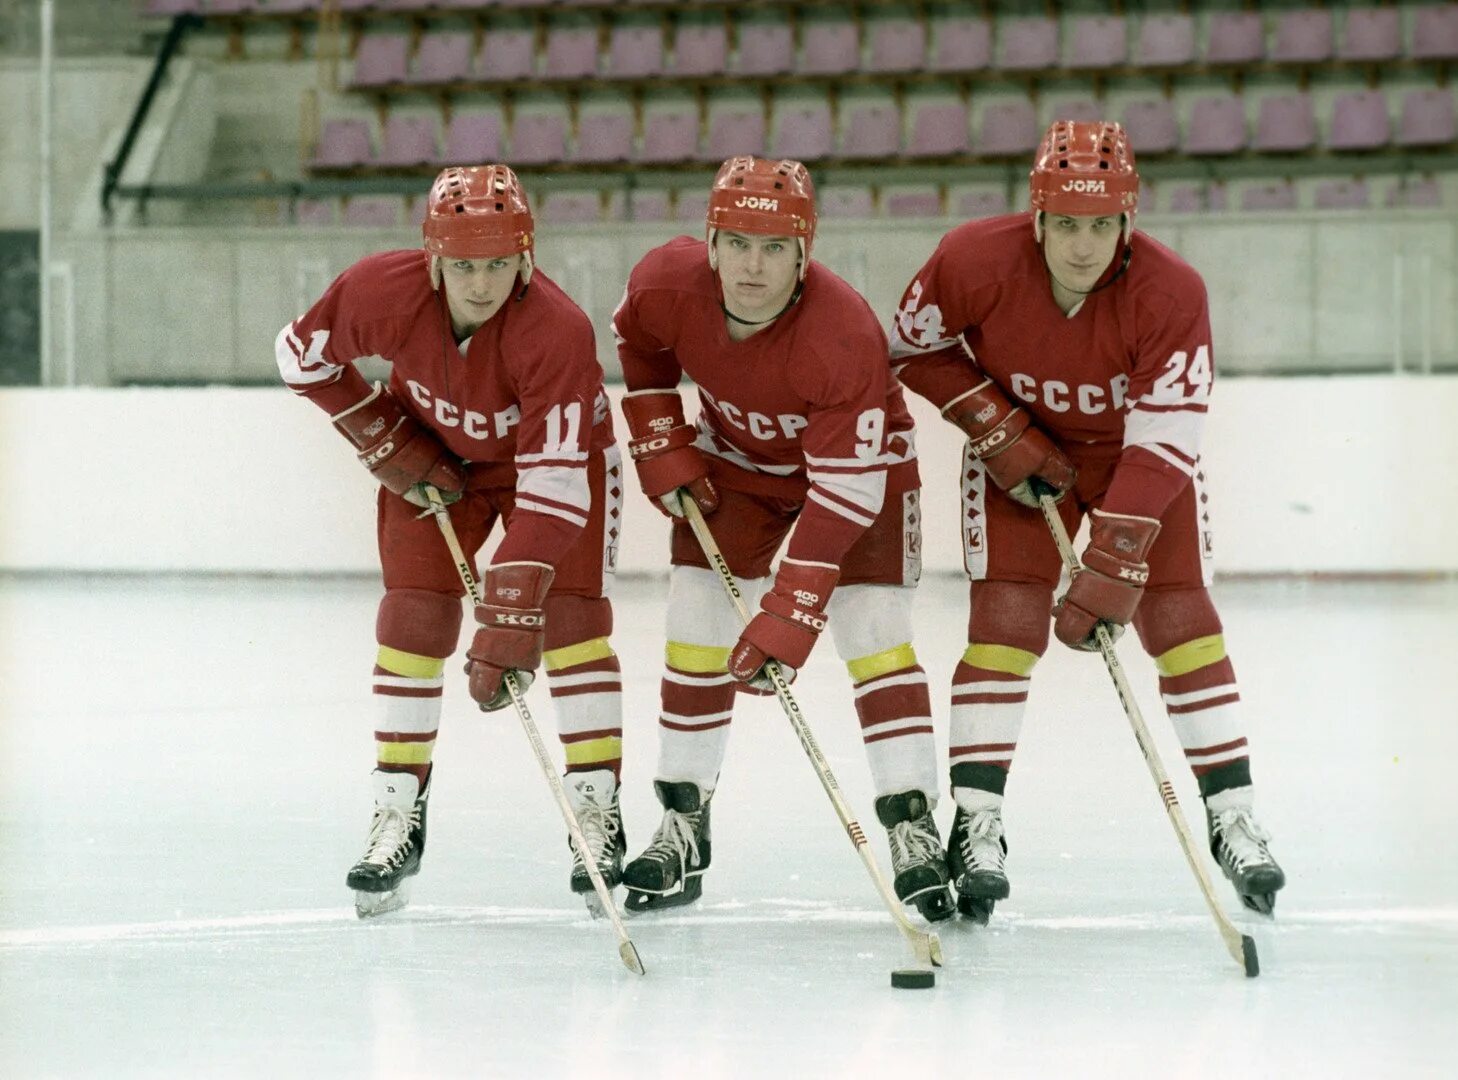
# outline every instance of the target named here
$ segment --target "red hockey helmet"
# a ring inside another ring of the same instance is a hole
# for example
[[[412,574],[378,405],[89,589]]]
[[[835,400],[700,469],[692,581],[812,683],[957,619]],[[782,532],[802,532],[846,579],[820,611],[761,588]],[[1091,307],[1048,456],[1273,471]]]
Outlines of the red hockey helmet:
[[[1129,237],[1138,200],[1139,184],[1132,147],[1121,124],[1104,121],[1056,121],[1046,130],[1029,177],[1031,206],[1034,211],[1035,234],[1041,239],[1041,216],[1043,212],[1070,215],[1125,215],[1125,240]]]
[[[493,259],[515,254],[522,254],[521,278],[524,284],[530,280],[534,247],[534,221],[524,190],[512,169],[500,163],[481,166],[446,168],[439,173],[429,192],[427,212],[422,228],[426,250],[432,256],[463,259]]]
[[[751,156],[739,156],[728,159],[721,165],[710,192],[707,216],[708,255],[711,267],[718,268],[714,240],[718,229],[729,229],[749,234],[796,237],[800,247],[800,280],[807,274],[816,225],[814,186],[806,167],[798,161],[765,159]]]

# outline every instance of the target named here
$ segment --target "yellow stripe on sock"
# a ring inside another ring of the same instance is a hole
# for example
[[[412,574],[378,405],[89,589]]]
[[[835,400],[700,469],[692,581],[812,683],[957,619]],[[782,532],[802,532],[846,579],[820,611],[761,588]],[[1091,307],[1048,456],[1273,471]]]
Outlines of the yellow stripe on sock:
[[[846,665],[853,682],[858,683],[896,671],[916,666],[918,661],[912,643],[904,643],[878,653],[848,661]]]
[[[548,651],[543,654],[543,664],[547,671],[559,670],[609,658],[615,655],[607,638],[602,637]]]
[[[615,761],[621,759],[621,737],[610,736],[602,738],[566,744],[564,749],[567,766],[578,766]]]
[[[963,662],[978,668],[1023,676],[1029,676],[1039,658],[1038,654],[1006,645],[970,643],[964,653]]]
[[[429,679],[440,677],[443,671],[445,661],[441,658],[434,658],[411,653],[381,645],[377,654],[377,664],[392,674],[408,678]]]
[[[425,765],[431,762],[434,740],[427,742],[377,742],[377,761],[381,764],[408,765]]]
[[[693,645],[670,641],[665,646],[665,660],[669,666],[679,671],[696,674],[721,673],[727,671],[727,663],[731,650],[727,647]]]
[[[1181,676],[1218,662],[1227,656],[1222,633],[1190,640],[1154,658],[1159,675],[1167,677]]]

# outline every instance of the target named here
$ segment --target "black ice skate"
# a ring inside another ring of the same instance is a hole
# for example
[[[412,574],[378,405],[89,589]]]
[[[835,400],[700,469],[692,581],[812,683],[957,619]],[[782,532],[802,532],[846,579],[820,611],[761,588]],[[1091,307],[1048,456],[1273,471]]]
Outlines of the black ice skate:
[[[410,880],[419,870],[426,839],[426,812],[430,786],[428,778],[423,792],[416,777],[411,773],[376,770],[373,774],[375,793],[375,808],[365,854],[349,871],[346,884],[355,891],[356,914],[362,919],[398,910],[408,902]]]
[[[566,774],[563,786],[593,859],[608,889],[612,890],[621,881],[626,844],[622,821],[616,780],[611,770],[603,769]],[[568,844],[572,854],[570,885],[573,892],[582,895],[590,913],[596,918],[607,917],[577,847],[569,837]]]
[[[970,788],[954,788],[954,795],[958,804],[948,841],[947,860],[960,913],[981,925],[986,925],[997,900],[1006,899],[1010,893],[1010,886],[1004,870],[1004,860],[1007,849],[1000,812],[1001,796]]]
[[[954,910],[948,887],[950,877],[941,845],[941,839],[926,795],[918,789],[876,798],[875,805],[877,816],[887,830],[895,878],[893,887],[902,903],[913,903],[925,919],[934,922],[950,918]]]
[[[623,869],[622,882],[627,887],[625,910],[637,913],[690,904],[702,894],[702,875],[710,864],[710,800],[712,796],[691,782],[670,782],[655,780],[655,793],[664,808],[664,816],[649,846]]]
[[[1244,907],[1261,914],[1273,915],[1276,894],[1285,884],[1285,875],[1269,851],[1270,836],[1252,817],[1250,788],[1241,788],[1218,793],[1206,799],[1207,818],[1211,853],[1238,894]]]

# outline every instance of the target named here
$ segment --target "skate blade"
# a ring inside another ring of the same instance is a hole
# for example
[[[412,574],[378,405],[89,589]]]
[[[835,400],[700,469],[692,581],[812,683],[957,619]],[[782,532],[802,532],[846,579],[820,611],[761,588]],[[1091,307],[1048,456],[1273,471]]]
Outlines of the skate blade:
[[[952,917],[956,910],[949,890],[944,886],[939,888],[923,890],[903,899],[903,903],[912,904],[926,921],[933,923],[943,921]]]
[[[359,919],[374,918],[403,908],[409,901],[410,888],[408,882],[393,890],[380,893],[355,891],[355,906],[356,914]]]
[[[662,910],[685,906],[694,902],[701,896],[701,889],[682,888],[670,893],[645,892],[628,887],[626,894],[623,911],[632,914],[644,914]]]
[[[1240,898],[1244,907],[1253,912],[1269,917],[1273,917],[1276,898],[1276,893],[1264,893],[1262,894],[1241,894]]]
[[[986,926],[990,920],[990,916],[995,906],[996,901],[992,899],[964,896],[958,896],[957,903],[957,909],[960,914],[971,920],[979,926]]]
[[[600,898],[595,891],[587,894],[581,894],[586,908],[590,916],[595,920],[607,919],[607,911]]]

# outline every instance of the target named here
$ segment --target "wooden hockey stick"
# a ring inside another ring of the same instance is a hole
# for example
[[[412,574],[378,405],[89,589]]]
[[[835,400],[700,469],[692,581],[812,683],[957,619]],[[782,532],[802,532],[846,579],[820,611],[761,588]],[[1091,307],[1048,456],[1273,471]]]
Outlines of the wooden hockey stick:
[[[940,940],[934,932],[921,932],[911,923],[876,861],[861,826],[854,817],[833,773],[797,703],[777,662],[769,661],[765,666],[777,697],[853,845],[856,849],[890,913],[920,962],[940,967],[943,962]],[[688,521],[706,557],[715,570],[742,622],[747,625],[751,617],[739,587],[698,506],[691,497],[685,496],[680,499]]]
[[[1155,782],[1182,849],[1228,951],[1249,978],[1259,975],[1259,965],[1255,943],[1251,937],[1240,933],[1218,902],[1210,879],[1197,854],[1193,837],[1147,726],[1120,664],[1108,628],[1100,622],[1095,629],[1100,651],[1150,773]],[[1073,574],[1080,572],[1080,564],[1052,494],[1040,493],[1039,500],[1042,511],[1065,567]]]
[[[523,696],[515,672],[507,671],[503,679],[532,750],[567,825],[571,840],[579,853],[597,896],[619,941],[619,957],[628,969],[638,975],[645,974],[644,966],[616,908],[611,894],[596,864],[557,772]],[[482,601],[481,588],[474,576],[438,490],[428,484],[422,485],[431,510],[453,559],[460,579],[468,595],[476,604]]]

